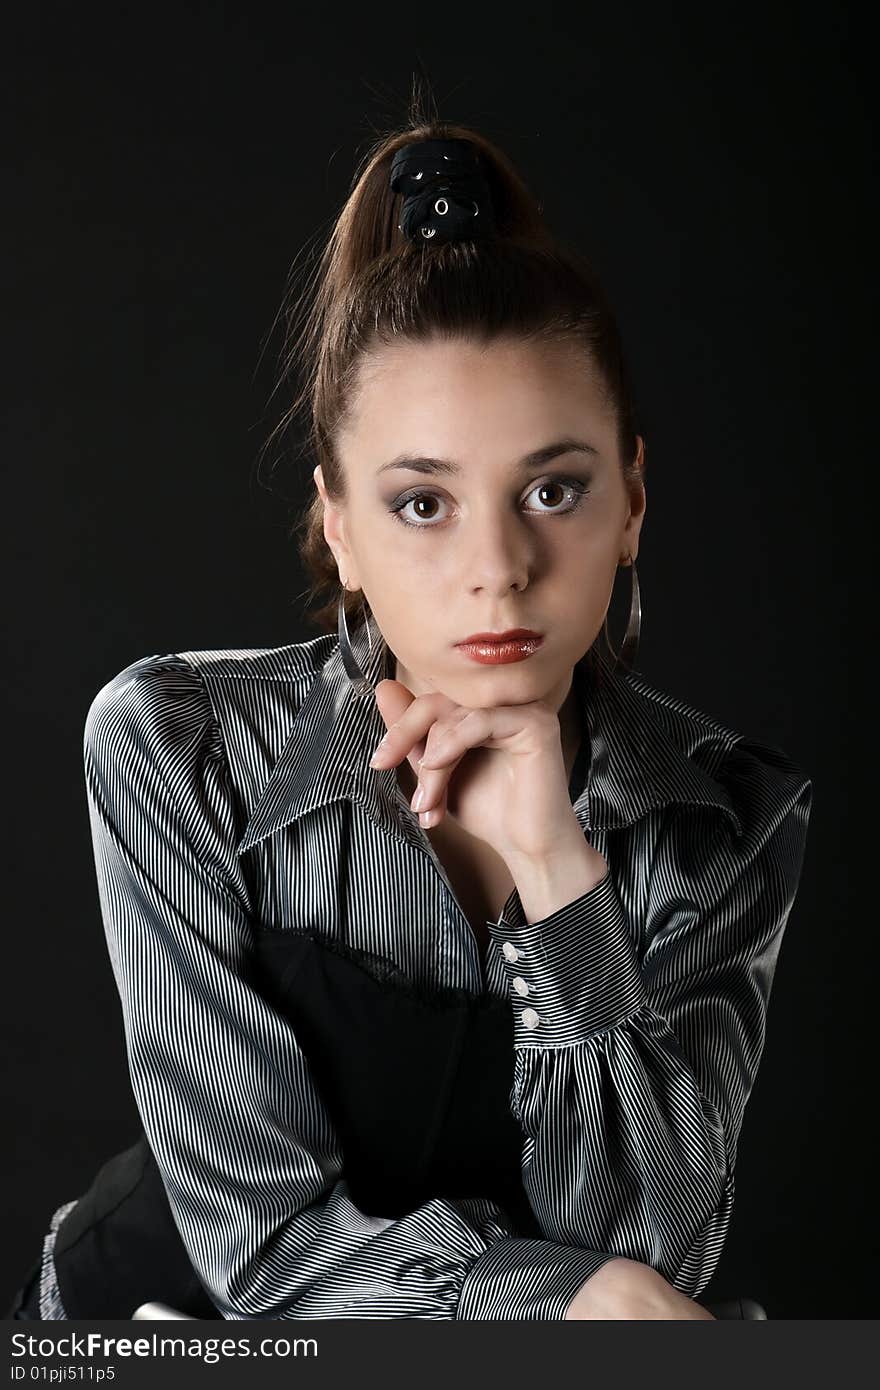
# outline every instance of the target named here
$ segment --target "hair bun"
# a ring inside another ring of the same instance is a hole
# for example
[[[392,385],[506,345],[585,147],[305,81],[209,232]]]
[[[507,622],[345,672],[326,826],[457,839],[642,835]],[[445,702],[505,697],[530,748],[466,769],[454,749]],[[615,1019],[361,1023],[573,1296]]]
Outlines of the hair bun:
[[[494,234],[496,227],[490,192],[477,152],[470,141],[459,139],[435,139],[412,142],[397,151],[391,164],[390,185],[393,191],[405,195],[398,229],[409,239],[449,241],[484,237]]]

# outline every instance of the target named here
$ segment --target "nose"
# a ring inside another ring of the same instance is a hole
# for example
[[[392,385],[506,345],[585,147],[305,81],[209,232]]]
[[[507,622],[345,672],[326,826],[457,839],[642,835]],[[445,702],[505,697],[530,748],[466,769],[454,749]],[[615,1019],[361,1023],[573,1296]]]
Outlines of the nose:
[[[496,512],[491,515],[475,516],[469,529],[464,574],[467,583],[474,590],[482,590],[494,594],[504,594],[511,588],[522,590],[528,585],[534,538],[519,516],[500,516]]]

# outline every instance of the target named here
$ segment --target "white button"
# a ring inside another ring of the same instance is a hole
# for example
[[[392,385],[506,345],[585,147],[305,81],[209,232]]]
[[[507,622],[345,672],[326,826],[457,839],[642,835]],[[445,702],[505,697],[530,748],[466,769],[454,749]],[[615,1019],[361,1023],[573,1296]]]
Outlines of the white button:
[[[502,951],[506,959],[512,962],[518,960],[520,954],[513,944],[509,942],[504,942],[502,946]]]
[[[529,987],[526,981],[522,977],[518,976],[513,978],[512,983],[514,988],[519,995],[524,996],[529,993]]]
[[[540,1021],[540,1017],[533,1008],[528,1008],[522,1011],[521,1018],[524,1026],[530,1029],[537,1027]]]

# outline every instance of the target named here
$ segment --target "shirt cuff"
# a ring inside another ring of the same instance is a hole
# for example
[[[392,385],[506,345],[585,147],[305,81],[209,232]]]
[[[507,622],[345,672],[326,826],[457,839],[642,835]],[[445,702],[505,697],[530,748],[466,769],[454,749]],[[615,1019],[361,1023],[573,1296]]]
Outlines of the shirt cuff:
[[[609,868],[601,880],[576,899],[538,922],[525,923],[518,893],[515,897],[516,913],[486,923],[505,963],[514,1010],[514,1047],[523,1048],[576,1046],[590,1035],[619,1025],[646,1005],[647,997],[635,942]]]
[[[465,1277],[455,1315],[458,1320],[516,1319],[521,1320],[564,1320],[566,1311],[574,1295],[587,1279],[614,1255],[537,1239],[515,1237],[496,1242],[478,1256]]]

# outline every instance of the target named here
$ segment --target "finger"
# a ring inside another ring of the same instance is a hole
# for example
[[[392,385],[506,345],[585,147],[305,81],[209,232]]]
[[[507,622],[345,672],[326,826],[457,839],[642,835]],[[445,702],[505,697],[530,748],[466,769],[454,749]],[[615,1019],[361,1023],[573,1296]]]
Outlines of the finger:
[[[460,719],[440,721],[430,730],[425,751],[421,763],[424,772],[448,767],[460,759],[468,749],[485,744],[491,739],[498,721],[499,711],[490,707],[465,710]]]
[[[486,726],[491,718],[492,710],[471,710],[465,707],[461,707],[449,718],[437,721],[428,732],[425,748],[420,757],[412,761],[419,780],[410,802],[411,808],[420,818],[420,824],[431,825],[439,822],[445,812],[448,785],[456,768],[472,747],[478,747],[485,738]],[[421,815],[439,808],[442,802],[444,809],[437,819],[421,820]],[[462,726],[468,723],[470,731],[465,737]]]
[[[438,719],[460,707],[440,692],[432,692],[413,698],[392,723],[370,759],[369,766],[374,768],[397,765],[404,757],[410,755],[418,744],[422,744],[411,761],[414,768],[417,757],[422,750],[429,730]],[[386,692],[383,696],[384,705],[390,709],[394,698]]]
[[[467,707],[459,706],[447,715],[436,720],[429,728],[424,739],[419,742],[416,772],[449,769],[456,762],[455,745],[450,736],[472,711]],[[458,740],[459,753],[458,758],[466,751],[467,743]]]
[[[448,789],[448,781],[443,788],[437,804],[419,814],[419,822],[423,829],[437,826],[444,818],[448,811],[447,793]]]
[[[506,749],[532,752],[553,745],[561,751],[559,717],[547,707],[535,702],[525,710],[523,706],[490,706],[465,709],[462,718],[437,721],[443,727],[431,732],[421,766],[426,769],[448,765],[469,749],[484,746],[490,749]]]
[[[429,730],[426,739],[420,741],[412,751],[409,760],[416,774],[418,781],[410,803],[413,810],[419,813],[436,806],[453,771],[466,753],[465,747],[457,757],[442,758],[442,762],[437,761],[442,754],[433,755],[432,749],[451,746],[449,736],[470,713],[468,707],[458,707],[449,716],[434,723]]]
[[[386,731],[370,759],[369,766],[374,769],[384,765],[390,765],[390,758],[386,764],[385,760],[392,734],[397,737],[399,727],[399,722],[417,697],[401,682],[386,678],[378,683],[375,689],[376,705],[386,725]]]
[[[441,768],[427,769],[423,765],[417,766],[418,782],[410,803],[411,809],[419,816],[421,824],[425,823],[420,819],[424,814],[445,805],[448,785],[453,772],[466,754],[462,753],[459,757]],[[434,824],[433,819],[426,824]]]
[[[387,729],[397,723],[415,699],[415,695],[401,682],[387,678],[379,682],[375,689],[376,703]]]

